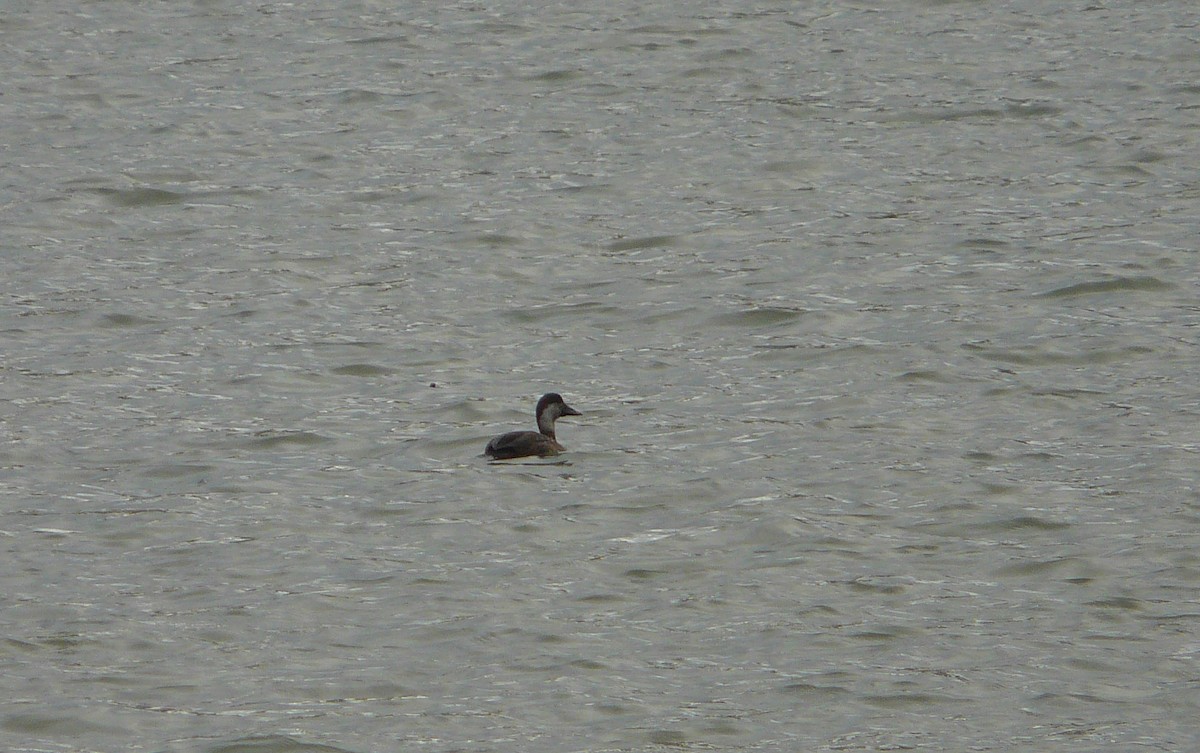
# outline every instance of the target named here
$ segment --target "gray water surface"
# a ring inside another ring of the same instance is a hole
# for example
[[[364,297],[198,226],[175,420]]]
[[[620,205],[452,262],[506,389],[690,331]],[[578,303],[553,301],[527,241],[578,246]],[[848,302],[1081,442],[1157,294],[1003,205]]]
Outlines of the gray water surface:
[[[300,751],[1192,751],[1200,744],[1200,379],[1198,375],[1200,12],[1189,2],[603,3],[132,3],[46,1],[0,13],[6,76],[0,95],[0,546],[0,748],[11,751],[295,752]],[[534,401],[552,389],[585,414],[558,425],[566,456],[492,465],[479,456],[490,435],[531,426]]]

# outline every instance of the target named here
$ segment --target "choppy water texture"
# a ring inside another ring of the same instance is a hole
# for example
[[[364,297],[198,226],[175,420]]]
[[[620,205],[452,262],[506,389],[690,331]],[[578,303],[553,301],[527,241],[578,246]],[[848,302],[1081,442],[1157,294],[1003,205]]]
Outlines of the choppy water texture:
[[[0,223],[3,304],[0,746],[9,751],[501,751],[1194,750],[1200,741],[1198,192],[1200,13],[1193,2],[600,3],[144,3],[52,1],[4,11]],[[553,388],[586,415],[560,424],[561,461],[488,465],[479,456],[489,435],[531,426],[533,401]]]

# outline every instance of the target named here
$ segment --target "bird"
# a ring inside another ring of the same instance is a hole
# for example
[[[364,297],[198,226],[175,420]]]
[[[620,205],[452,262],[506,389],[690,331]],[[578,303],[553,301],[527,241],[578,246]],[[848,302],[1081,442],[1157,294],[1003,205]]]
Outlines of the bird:
[[[499,460],[535,456],[544,457],[561,453],[566,450],[557,440],[555,432],[555,420],[563,416],[582,416],[580,412],[567,405],[560,394],[551,392],[544,395],[538,401],[535,412],[538,431],[516,431],[505,433],[495,437],[488,442],[484,454],[494,460]]]

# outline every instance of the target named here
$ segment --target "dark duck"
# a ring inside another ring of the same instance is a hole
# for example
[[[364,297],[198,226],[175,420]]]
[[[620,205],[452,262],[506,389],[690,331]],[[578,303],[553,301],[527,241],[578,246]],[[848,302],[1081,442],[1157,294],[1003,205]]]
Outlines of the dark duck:
[[[566,449],[557,441],[555,430],[555,420],[563,416],[578,416],[583,415],[566,404],[558,393],[547,393],[541,397],[536,406],[536,420],[539,431],[517,431],[505,433],[490,440],[485,449],[485,455],[495,460],[500,460],[524,457],[557,455]]]

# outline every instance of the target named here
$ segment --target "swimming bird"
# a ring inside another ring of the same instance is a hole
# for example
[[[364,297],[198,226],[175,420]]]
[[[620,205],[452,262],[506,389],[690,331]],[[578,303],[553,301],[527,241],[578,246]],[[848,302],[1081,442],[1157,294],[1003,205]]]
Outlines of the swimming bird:
[[[558,393],[547,393],[541,397],[536,406],[536,420],[539,431],[517,431],[505,433],[490,440],[485,449],[485,455],[496,460],[524,457],[557,455],[566,449],[556,440],[555,429],[555,420],[562,416],[578,416],[583,415],[566,404]]]

